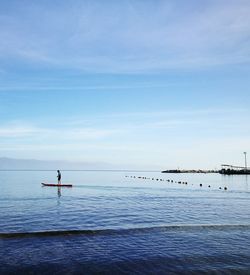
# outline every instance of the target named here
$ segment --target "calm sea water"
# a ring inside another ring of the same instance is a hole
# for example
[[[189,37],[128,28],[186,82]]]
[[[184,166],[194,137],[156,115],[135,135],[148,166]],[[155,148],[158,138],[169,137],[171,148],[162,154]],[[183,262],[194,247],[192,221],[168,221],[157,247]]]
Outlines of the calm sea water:
[[[62,171],[63,183],[72,183],[74,188],[64,188],[42,187],[40,182],[56,182],[56,171],[0,171],[0,274],[106,274],[204,274],[250,274],[250,176],[223,176],[216,174],[163,174],[156,172],[116,172],[94,171]]]

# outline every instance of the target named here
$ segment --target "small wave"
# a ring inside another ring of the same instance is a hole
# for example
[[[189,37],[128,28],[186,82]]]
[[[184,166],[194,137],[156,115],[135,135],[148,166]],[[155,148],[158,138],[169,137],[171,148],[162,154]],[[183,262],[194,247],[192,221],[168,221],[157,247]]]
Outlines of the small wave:
[[[162,226],[144,227],[133,228],[121,229],[99,229],[91,230],[93,229],[74,230],[70,230],[48,231],[24,232],[14,232],[0,233],[0,238],[15,238],[36,237],[64,236],[77,235],[85,235],[89,236],[102,235],[127,234],[134,233],[159,231],[188,230],[200,230],[204,229],[215,230],[223,230],[250,229],[250,224],[185,224],[183,225],[166,225]]]

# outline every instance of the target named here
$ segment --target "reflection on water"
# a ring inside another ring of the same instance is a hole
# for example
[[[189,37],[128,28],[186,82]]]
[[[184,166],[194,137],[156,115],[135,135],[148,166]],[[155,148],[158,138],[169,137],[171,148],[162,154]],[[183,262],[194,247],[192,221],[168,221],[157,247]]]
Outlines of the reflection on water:
[[[248,192],[249,190],[249,179],[250,175],[245,175],[245,187]]]
[[[62,197],[61,196],[61,187],[58,187],[57,190],[58,198]]]
[[[61,187],[57,187],[57,206],[59,207],[61,203],[60,204],[61,192]],[[59,211],[58,213],[60,213]]]

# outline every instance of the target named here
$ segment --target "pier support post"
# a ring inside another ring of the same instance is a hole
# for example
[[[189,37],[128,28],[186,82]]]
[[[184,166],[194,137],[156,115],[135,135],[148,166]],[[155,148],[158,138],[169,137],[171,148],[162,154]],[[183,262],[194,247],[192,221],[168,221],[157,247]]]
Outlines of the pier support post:
[[[247,155],[246,157],[247,153],[248,152],[244,152],[245,158],[245,170],[247,170]]]

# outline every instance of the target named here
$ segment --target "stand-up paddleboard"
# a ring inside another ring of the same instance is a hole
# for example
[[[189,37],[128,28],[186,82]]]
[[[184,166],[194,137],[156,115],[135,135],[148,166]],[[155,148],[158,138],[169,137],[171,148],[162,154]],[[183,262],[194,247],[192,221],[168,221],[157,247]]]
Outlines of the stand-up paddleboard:
[[[42,186],[55,187],[73,187],[73,185],[71,184],[58,184],[46,183],[42,183],[41,182]]]

